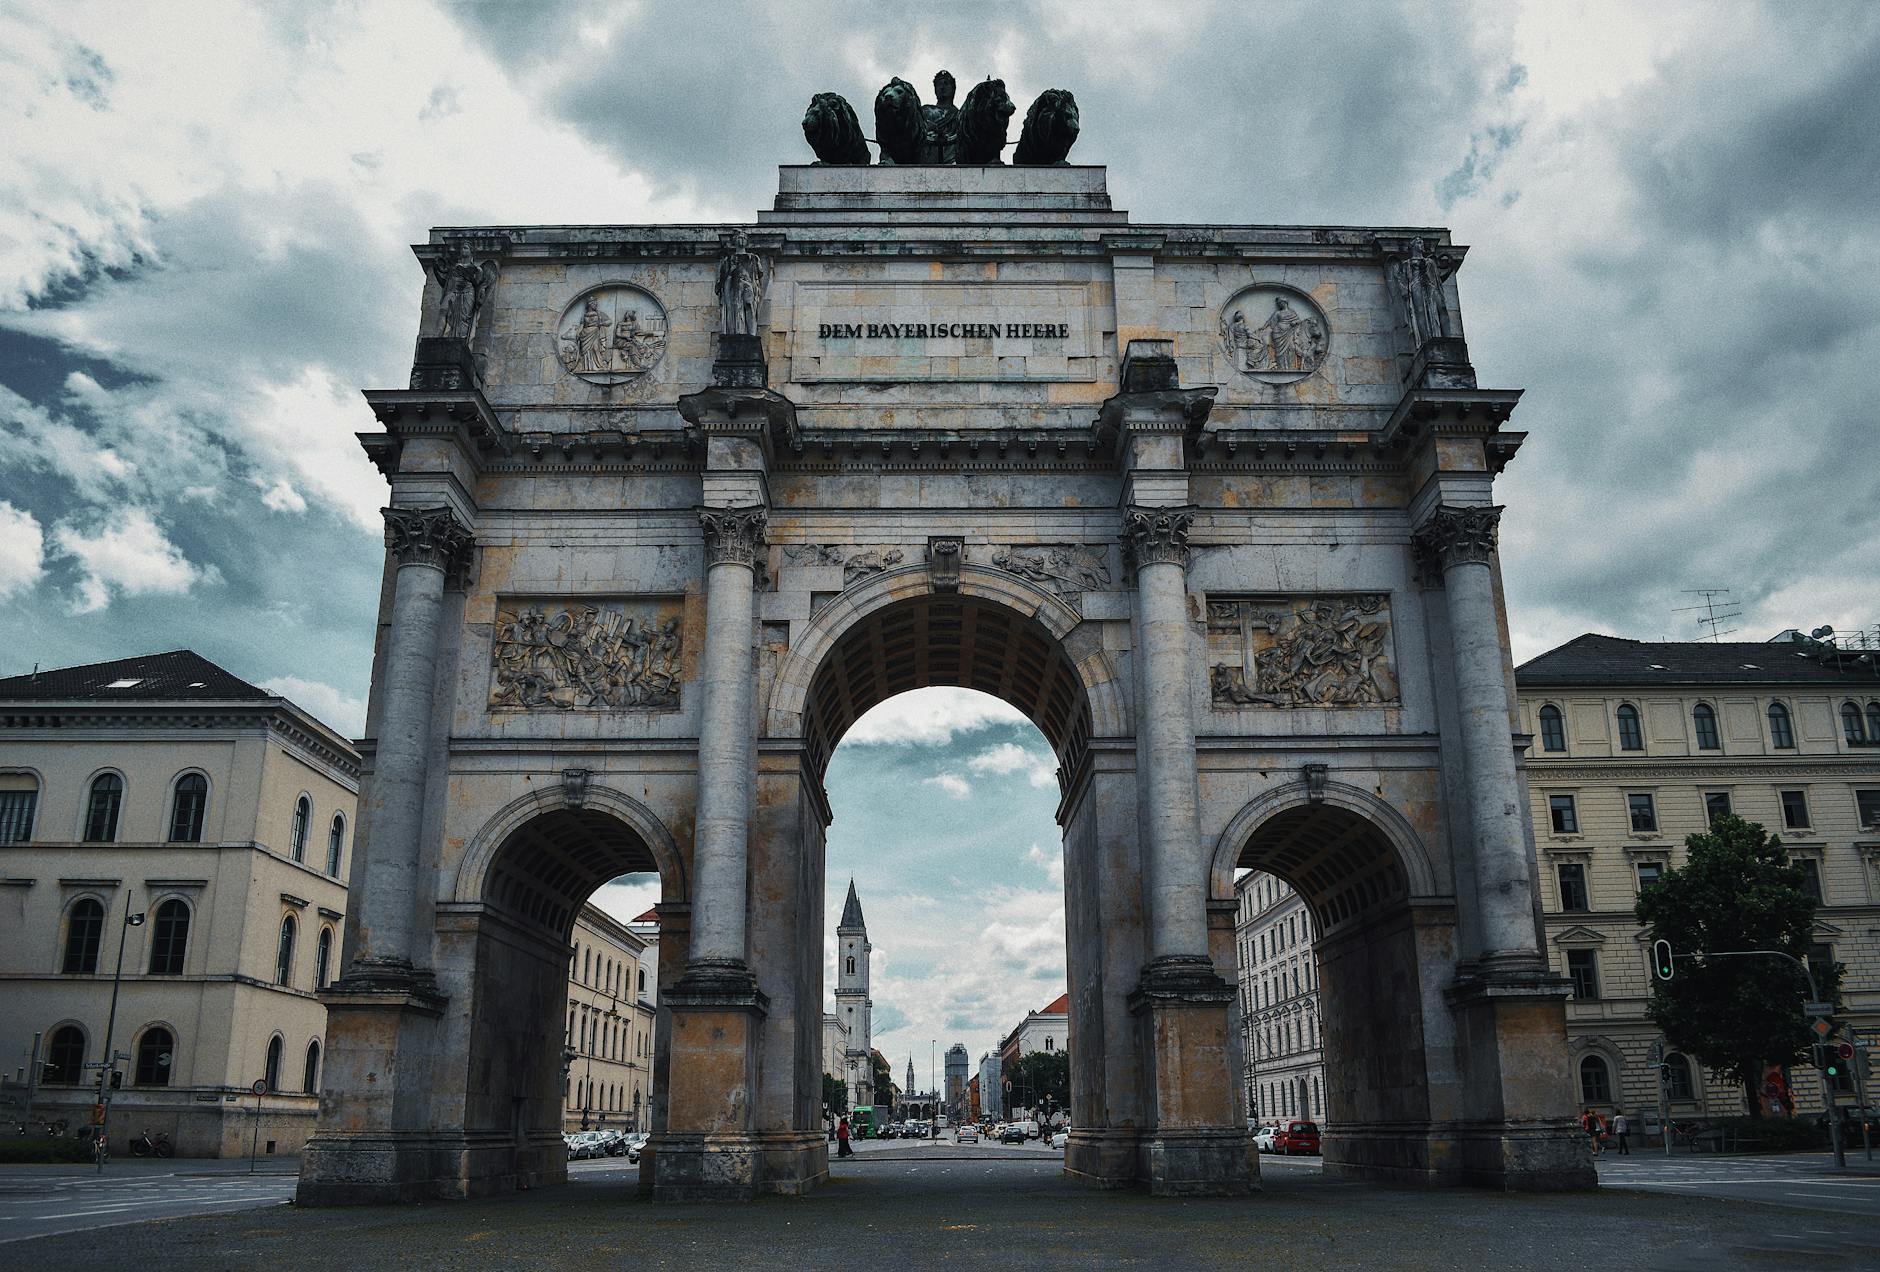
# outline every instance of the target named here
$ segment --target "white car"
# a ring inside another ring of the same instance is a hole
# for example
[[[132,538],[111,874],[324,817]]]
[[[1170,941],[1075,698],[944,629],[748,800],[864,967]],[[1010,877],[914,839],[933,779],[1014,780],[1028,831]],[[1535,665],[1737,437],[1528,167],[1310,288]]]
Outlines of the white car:
[[[1277,1128],[1272,1126],[1262,1126],[1254,1133],[1254,1145],[1259,1152],[1268,1153],[1277,1151],[1275,1140]]]
[[[1051,1148],[1061,1150],[1065,1148],[1068,1142],[1070,1127],[1060,1127],[1051,1136],[1049,1142]]]
[[[980,1133],[978,1127],[972,1124],[962,1124],[956,1129],[955,1138],[956,1144],[961,1143],[971,1142],[976,1144],[980,1142]]]

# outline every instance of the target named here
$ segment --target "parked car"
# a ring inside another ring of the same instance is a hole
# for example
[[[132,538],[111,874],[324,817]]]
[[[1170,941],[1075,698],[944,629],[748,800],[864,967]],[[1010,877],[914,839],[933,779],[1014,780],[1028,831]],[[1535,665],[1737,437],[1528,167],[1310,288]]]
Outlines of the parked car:
[[[1022,1125],[1017,1123],[1010,1123],[1002,1130],[999,1137],[999,1144],[1023,1144],[1029,1139]]]
[[[645,1132],[636,1132],[626,1136],[624,1141],[626,1157],[630,1163],[637,1164],[650,1138],[649,1134]]]
[[[969,1142],[976,1143],[980,1142],[980,1135],[978,1127],[972,1124],[962,1124],[955,1130],[955,1144]]]
[[[1274,1136],[1275,1150],[1282,1154],[1291,1155],[1295,1154],[1320,1155],[1320,1132],[1315,1122],[1294,1120],[1281,1124]]]
[[[1052,1149],[1063,1150],[1067,1145],[1070,1132],[1070,1126],[1063,1126],[1055,1130],[1050,1137],[1049,1144]]]
[[[1276,1152],[1275,1138],[1276,1128],[1269,1125],[1262,1125],[1256,1130],[1253,1138],[1255,1147],[1259,1152],[1267,1153]]]

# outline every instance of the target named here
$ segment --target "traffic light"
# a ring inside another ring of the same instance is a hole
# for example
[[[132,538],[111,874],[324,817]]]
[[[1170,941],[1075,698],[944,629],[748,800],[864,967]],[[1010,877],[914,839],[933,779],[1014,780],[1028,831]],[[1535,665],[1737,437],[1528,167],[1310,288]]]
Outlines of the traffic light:
[[[123,1082],[123,1074],[121,1070],[113,1069],[110,1073],[110,1086],[112,1090],[118,1090],[122,1088]]]
[[[1659,939],[1653,942],[1653,969],[1656,979],[1670,981],[1674,975],[1674,957],[1670,941],[1663,939]]]

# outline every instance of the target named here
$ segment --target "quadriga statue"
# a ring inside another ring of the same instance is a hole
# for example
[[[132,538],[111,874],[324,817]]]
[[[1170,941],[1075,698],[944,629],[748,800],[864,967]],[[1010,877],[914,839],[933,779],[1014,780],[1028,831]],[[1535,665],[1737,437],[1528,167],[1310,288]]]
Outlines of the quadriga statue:
[[[1067,90],[1047,89],[1034,100],[1025,118],[1013,162],[1020,165],[1051,165],[1064,163],[1079,134],[1079,111],[1073,95]]]
[[[971,88],[961,107],[958,164],[985,165],[1000,164],[1010,118],[1015,112],[1015,106],[1007,94],[1003,80],[989,78]]]
[[[816,156],[816,162],[825,164],[867,165],[871,157],[854,110],[843,96],[833,93],[819,93],[813,96],[802,122],[803,131]]]
[[[919,163],[924,124],[918,92],[912,84],[896,76],[878,92],[875,102],[876,141],[880,152],[879,163],[885,165],[906,165]]]

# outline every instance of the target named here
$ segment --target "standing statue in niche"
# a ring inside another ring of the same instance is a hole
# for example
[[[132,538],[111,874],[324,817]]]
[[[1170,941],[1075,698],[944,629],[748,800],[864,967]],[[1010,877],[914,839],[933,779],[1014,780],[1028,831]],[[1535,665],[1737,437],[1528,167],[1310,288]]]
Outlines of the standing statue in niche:
[[[479,319],[492,293],[498,270],[495,260],[474,261],[467,244],[458,243],[454,253],[428,264],[427,268],[439,285],[441,294],[438,311],[436,336],[472,341]]]
[[[716,286],[721,312],[721,335],[758,336],[758,313],[768,281],[768,270],[764,257],[750,250],[747,235],[739,229],[733,233],[718,268]]]
[[[921,108],[923,127],[919,161],[924,164],[952,164],[957,159],[960,125],[960,109],[953,104],[956,82],[951,73],[943,69],[934,78],[935,104]]]
[[[1449,335],[1448,309],[1443,287],[1460,262],[1450,254],[1432,255],[1422,237],[1412,239],[1407,255],[1398,263],[1398,280],[1414,348],[1420,349],[1425,343]]]

